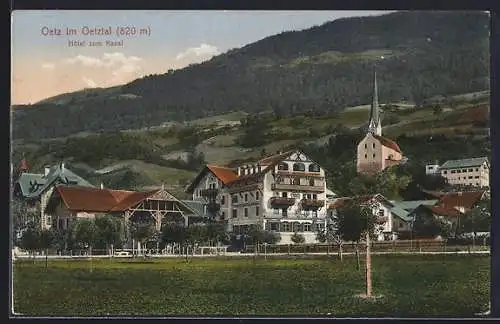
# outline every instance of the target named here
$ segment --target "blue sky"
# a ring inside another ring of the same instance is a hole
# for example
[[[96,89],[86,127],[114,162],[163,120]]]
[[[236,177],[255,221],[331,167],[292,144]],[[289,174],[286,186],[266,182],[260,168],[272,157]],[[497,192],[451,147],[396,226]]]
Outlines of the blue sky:
[[[181,68],[191,63],[197,63],[233,48],[237,48],[283,31],[304,29],[343,17],[374,15],[388,13],[381,11],[15,11],[12,15],[12,26],[13,88],[12,99],[13,103],[24,103],[33,102],[60,93],[82,89],[86,87],[105,87],[128,82],[143,75],[154,73],[163,73],[172,68]],[[106,37],[102,36],[43,36],[41,29],[55,29],[75,28],[80,32],[84,26],[95,27],[104,27],[111,26],[113,30],[119,26],[151,29],[151,36]],[[115,47],[104,46],[98,47],[88,47],[88,41],[122,40],[122,45]],[[86,47],[68,47],[68,40],[85,41]]]

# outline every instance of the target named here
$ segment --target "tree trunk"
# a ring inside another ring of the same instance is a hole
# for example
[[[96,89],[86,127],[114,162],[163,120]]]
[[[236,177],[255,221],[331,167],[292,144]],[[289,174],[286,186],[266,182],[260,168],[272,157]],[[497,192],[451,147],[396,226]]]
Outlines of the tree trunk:
[[[48,266],[48,249],[46,249],[45,252],[45,267],[47,270]]]
[[[93,260],[92,255],[92,246],[89,246],[89,250],[90,262],[90,272],[93,272],[93,263],[92,258]]]
[[[357,262],[357,270],[360,271],[360,262],[359,249],[358,242],[356,242],[355,245],[355,251]]]
[[[339,245],[339,247],[340,261],[343,262],[343,246],[341,242]]]
[[[371,297],[372,293],[372,288],[371,267],[371,257],[370,244],[370,240],[369,233],[367,233],[366,236],[366,284],[367,289],[366,293],[367,297]]]
[[[472,249],[473,248],[474,250],[475,246],[476,236],[476,232],[473,232]]]

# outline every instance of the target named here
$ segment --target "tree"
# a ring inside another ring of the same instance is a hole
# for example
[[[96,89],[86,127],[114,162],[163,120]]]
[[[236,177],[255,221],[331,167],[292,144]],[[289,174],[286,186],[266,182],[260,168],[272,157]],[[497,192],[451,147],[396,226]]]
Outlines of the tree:
[[[427,208],[421,208],[420,210],[416,210],[415,218],[412,227],[413,237],[435,237],[441,234],[441,230],[445,228],[441,223],[441,222],[432,212],[432,211]]]
[[[38,228],[35,224],[30,224],[23,232],[23,233],[20,240],[20,246],[23,250],[24,249],[33,255],[33,258],[35,258],[35,252],[38,248],[39,246],[40,236],[40,232]]]
[[[54,238],[55,238],[53,230],[44,229],[40,231],[39,236],[39,242],[38,247],[42,250],[44,250],[45,256],[45,266],[47,269],[48,265],[48,250],[53,246],[54,242]]]
[[[478,231],[479,232],[491,232],[491,204],[489,199],[485,199],[478,202],[471,210],[466,213],[464,218],[460,223],[460,229],[459,229],[461,233],[473,233],[473,246],[475,246]]]
[[[96,239],[97,243],[100,243],[105,246],[107,251],[109,255],[112,255],[112,251],[114,246],[120,243],[121,239],[121,225],[120,221],[111,215],[106,215],[102,216],[97,216],[95,219],[95,224],[97,231],[97,237]]]
[[[97,234],[97,230],[94,221],[89,219],[82,219],[78,220],[73,228],[74,233],[73,235],[74,241],[80,248],[87,249],[90,257],[90,272],[94,271],[93,270],[92,257],[92,249],[96,242]]]
[[[368,232],[369,236],[374,236],[375,226],[375,217],[373,213],[373,206],[369,204],[360,205],[359,201],[355,201],[358,199],[353,199],[346,202],[345,205],[337,209],[338,226],[338,230],[341,236],[342,240],[346,241],[355,242],[358,271],[360,270],[359,249],[359,243],[364,233]]]
[[[305,237],[303,235],[296,232],[294,232],[294,233],[291,237],[291,241],[295,244],[301,244],[305,243]]]
[[[13,239],[21,237],[23,231],[31,224],[36,227],[39,223],[39,218],[35,212],[30,208],[29,209],[26,202],[16,197],[11,200],[11,212],[13,231]]]
[[[149,223],[145,222],[132,222],[131,227],[131,234],[132,238],[138,242],[141,246],[144,246],[145,242],[153,235],[154,231],[153,225]],[[139,254],[142,251],[138,251]]]
[[[343,259],[343,243],[342,236],[339,230],[337,214],[333,213],[328,217],[327,224],[324,230],[319,229],[316,233],[316,238],[319,242],[323,243],[327,243],[327,253],[329,252],[330,244],[334,243],[339,246],[339,256],[342,263]]]

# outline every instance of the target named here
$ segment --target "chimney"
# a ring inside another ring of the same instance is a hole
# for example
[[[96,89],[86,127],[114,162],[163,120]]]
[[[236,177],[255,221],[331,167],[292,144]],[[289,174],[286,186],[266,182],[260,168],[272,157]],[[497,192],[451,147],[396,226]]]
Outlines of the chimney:
[[[102,182],[100,184],[100,189],[104,189],[104,186]]]
[[[61,171],[64,171],[65,170],[65,166],[64,162],[61,162],[60,167]]]
[[[166,189],[164,187],[164,183],[162,183],[161,188],[162,190]]]
[[[44,169],[44,176],[47,176],[48,175],[50,171],[50,167],[49,166],[45,166]]]

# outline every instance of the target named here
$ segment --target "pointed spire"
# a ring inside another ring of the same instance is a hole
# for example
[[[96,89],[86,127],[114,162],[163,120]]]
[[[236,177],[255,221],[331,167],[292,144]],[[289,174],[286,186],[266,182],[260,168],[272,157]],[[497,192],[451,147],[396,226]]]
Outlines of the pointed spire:
[[[376,71],[374,71],[374,76],[373,91],[371,107],[369,123],[368,130],[368,132],[377,135],[381,136],[381,126],[379,110],[378,101],[378,89],[377,84]]]

